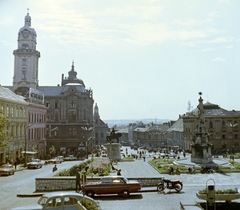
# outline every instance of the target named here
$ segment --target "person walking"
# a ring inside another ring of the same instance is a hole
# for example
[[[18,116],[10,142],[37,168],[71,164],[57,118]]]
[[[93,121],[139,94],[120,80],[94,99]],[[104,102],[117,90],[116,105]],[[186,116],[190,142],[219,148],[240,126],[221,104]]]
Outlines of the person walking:
[[[81,185],[80,181],[81,181],[79,170],[79,168],[77,168],[76,171],[76,192],[77,192],[81,191]],[[79,191],[78,190],[79,187]]]
[[[55,172],[57,170],[57,166],[55,165],[52,170],[52,172]]]

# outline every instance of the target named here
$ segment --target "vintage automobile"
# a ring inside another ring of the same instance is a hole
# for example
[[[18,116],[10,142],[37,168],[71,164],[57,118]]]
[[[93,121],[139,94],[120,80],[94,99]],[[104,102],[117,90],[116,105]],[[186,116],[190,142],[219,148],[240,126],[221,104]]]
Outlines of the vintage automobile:
[[[73,161],[78,159],[74,156],[72,155],[71,155],[68,156],[63,158],[64,161]]]
[[[39,168],[43,168],[41,167],[45,164],[39,159],[32,159],[32,161],[28,163],[27,164],[27,168],[30,169],[34,169],[35,167],[35,169]]]
[[[0,173],[1,177],[3,175],[13,175],[15,172],[14,166],[11,164],[3,164],[0,168]]]
[[[88,205],[92,205],[96,210],[101,210],[101,208],[97,202],[93,199],[87,196],[84,196],[81,194],[73,192],[66,192],[62,191],[64,192],[53,192],[47,193],[42,195],[38,201],[37,204],[35,204],[19,207],[12,208],[11,210],[42,210],[49,209],[74,210],[83,209],[79,207],[81,206],[80,202],[84,199],[88,203],[91,203]]]
[[[83,193],[90,197],[94,197],[95,194],[116,194],[120,195],[124,197],[128,197],[131,193],[138,192],[141,190],[141,186],[139,182],[137,181],[129,180],[126,178],[122,176],[103,176],[99,182],[87,182],[83,184],[82,189]]]
[[[45,161],[46,163],[51,164],[51,163],[56,164],[60,163],[60,165],[63,161],[63,156],[62,159],[59,155],[58,157],[55,157],[49,160]]]

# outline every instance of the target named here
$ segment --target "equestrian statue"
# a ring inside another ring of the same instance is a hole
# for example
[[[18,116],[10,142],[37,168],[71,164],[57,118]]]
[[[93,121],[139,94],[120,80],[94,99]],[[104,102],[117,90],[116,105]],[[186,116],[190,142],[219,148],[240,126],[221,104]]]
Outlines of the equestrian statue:
[[[112,130],[110,133],[110,135],[107,135],[106,138],[107,142],[113,143],[112,142],[112,140],[115,139],[117,140],[117,143],[119,143],[119,138],[123,135],[120,133],[115,133],[115,131],[113,127]]]

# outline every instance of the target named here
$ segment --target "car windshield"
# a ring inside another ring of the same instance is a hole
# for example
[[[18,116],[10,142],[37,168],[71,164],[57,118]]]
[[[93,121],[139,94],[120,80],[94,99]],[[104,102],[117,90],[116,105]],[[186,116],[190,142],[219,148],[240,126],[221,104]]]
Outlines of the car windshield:
[[[38,204],[42,205],[43,207],[47,202],[48,198],[43,196],[39,198],[41,199],[38,200]]]
[[[4,168],[7,169],[12,167],[8,165],[4,165],[0,168]]]
[[[38,159],[32,159],[32,162],[38,162]]]

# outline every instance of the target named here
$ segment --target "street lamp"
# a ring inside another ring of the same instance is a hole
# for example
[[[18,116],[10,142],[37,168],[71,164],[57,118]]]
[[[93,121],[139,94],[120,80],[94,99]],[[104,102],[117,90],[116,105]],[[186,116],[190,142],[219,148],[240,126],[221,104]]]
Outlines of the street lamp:
[[[81,127],[82,130],[84,130],[84,132],[86,140],[86,146],[87,160],[88,158],[88,148],[89,144],[88,146],[88,139],[89,141],[88,137],[88,133],[86,133],[94,129],[93,128],[93,127],[88,128],[86,127]]]
[[[231,151],[233,155],[233,144],[234,132],[233,128],[237,126],[238,124],[239,123],[231,124],[231,123],[226,125],[229,127],[231,127],[232,133],[232,147]]]

